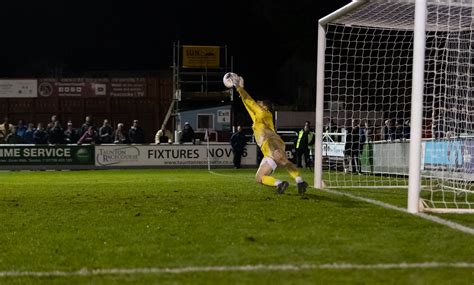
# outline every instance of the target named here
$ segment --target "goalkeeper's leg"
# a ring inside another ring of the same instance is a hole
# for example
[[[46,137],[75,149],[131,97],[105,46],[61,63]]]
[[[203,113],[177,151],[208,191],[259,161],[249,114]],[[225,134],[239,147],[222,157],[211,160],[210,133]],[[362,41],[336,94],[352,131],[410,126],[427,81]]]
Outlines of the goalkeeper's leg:
[[[308,185],[299,174],[299,171],[295,164],[292,163],[288,158],[285,151],[285,146],[284,142],[280,139],[269,139],[267,142],[269,147],[272,151],[272,156],[276,163],[286,168],[286,169],[290,175],[296,182],[298,187],[298,192],[303,195]]]
[[[277,165],[273,159],[269,157],[264,157],[257,171],[256,176],[256,181],[264,185],[270,186],[277,187],[277,194],[283,194],[286,190],[289,185],[288,181],[281,181],[272,176],[271,175],[275,169],[276,169]]]

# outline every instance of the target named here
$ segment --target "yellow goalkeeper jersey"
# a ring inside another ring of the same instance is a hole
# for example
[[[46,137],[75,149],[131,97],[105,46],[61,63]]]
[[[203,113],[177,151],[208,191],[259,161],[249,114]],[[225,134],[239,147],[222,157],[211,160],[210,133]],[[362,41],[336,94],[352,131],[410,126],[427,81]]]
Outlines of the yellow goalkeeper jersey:
[[[239,93],[243,102],[243,103],[252,119],[253,123],[252,129],[253,129],[255,139],[257,144],[261,147],[264,142],[269,138],[273,136],[277,136],[274,126],[273,122],[273,118],[271,112],[263,108],[253,99],[251,97],[244,88],[238,86],[237,90]]]

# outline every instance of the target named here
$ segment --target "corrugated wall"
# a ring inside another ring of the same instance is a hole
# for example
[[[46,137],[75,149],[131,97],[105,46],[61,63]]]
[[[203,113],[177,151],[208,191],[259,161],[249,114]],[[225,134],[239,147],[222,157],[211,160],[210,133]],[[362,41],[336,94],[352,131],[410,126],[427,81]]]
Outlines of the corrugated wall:
[[[63,124],[63,128],[68,120],[72,120],[74,127],[78,127],[83,124],[86,115],[92,116],[95,124],[100,127],[104,119],[109,119],[115,128],[119,122],[124,123],[127,130],[131,125],[134,119],[138,119],[145,132],[146,138],[146,142],[153,143],[156,131],[160,128],[169,106],[172,100],[172,80],[171,75],[160,75],[160,77],[146,77],[147,90],[145,96],[141,97],[113,97],[109,96],[99,97],[51,97],[45,98],[40,96],[36,98],[0,98],[0,115],[2,122],[5,115],[9,118],[11,123],[16,124],[19,119],[36,124],[41,122],[45,124],[49,122],[53,114],[58,115]]]

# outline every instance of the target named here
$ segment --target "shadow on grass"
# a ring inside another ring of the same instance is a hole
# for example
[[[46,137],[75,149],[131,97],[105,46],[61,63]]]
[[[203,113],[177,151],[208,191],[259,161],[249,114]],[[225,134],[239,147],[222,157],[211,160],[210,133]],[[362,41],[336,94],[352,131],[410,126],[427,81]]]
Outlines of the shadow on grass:
[[[318,194],[309,193],[305,193],[305,195],[301,196],[298,194],[289,194],[292,196],[299,196],[301,200],[309,200],[316,201],[322,203],[327,203],[336,204],[339,206],[347,208],[362,208],[366,207],[367,204],[363,202],[350,199],[343,196],[330,196]]]

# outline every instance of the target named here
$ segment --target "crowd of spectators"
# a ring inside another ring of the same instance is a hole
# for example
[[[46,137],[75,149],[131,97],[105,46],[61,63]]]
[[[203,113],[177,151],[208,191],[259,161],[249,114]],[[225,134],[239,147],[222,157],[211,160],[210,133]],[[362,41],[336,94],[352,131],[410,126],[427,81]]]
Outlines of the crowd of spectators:
[[[374,121],[364,120],[357,123],[359,128],[361,142],[383,141],[387,141],[391,142],[396,141],[402,141],[410,139],[410,120],[408,119],[404,120],[400,119],[386,119],[381,126],[374,124]],[[340,133],[345,132],[352,128],[351,126],[347,127],[339,128],[335,122],[331,119],[324,127],[324,133]],[[338,137],[334,137],[334,141],[340,142],[342,140]]]
[[[144,131],[139,124],[138,120],[134,120],[130,128],[126,130],[123,123],[118,123],[115,130],[107,119],[104,120],[102,126],[98,127],[94,123],[91,116],[86,116],[85,121],[81,126],[75,128],[72,121],[67,121],[64,127],[56,115],[53,115],[50,122],[45,125],[41,122],[36,125],[32,123],[27,124],[22,120],[18,120],[17,124],[13,125],[7,117],[4,118],[3,123],[0,124],[0,144],[100,144],[126,144],[131,143],[136,144],[145,143],[145,135]]]

